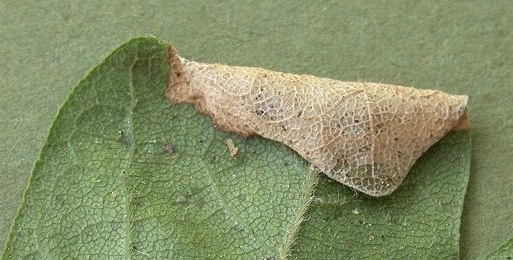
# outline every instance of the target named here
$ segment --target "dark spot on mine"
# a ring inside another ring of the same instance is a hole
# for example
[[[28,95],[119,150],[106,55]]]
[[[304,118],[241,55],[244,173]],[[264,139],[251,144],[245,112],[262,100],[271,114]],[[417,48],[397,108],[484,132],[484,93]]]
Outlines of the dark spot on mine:
[[[282,127],[281,125],[282,131],[287,131],[287,128],[286,127],[282,125]]]
[[[385,127],[384,123],[379,123],[375,125],[375,134],[379,134],[379,133],[383,132],[383,128]]]
[[[302,110],[301,112],[300,110],[296,116],[297,117],[301,117],[303,114]]]
[[[355,123],[359,123],[360,121],[356,119],[354,121]]]
[[[135,243],[132,243],[130,247],[132,249],[130,250],[138,251],[139,249]]]
[[[396,142],[400,139],[397,137],[395,137],[394,140]]]
[[[179,73],[178,71],[176,74],[177,77],[180,77],[181,75],[180,71]]]
[[[265,111],[261,109],[259,109],[254,112],[258,115],[263,115]]]

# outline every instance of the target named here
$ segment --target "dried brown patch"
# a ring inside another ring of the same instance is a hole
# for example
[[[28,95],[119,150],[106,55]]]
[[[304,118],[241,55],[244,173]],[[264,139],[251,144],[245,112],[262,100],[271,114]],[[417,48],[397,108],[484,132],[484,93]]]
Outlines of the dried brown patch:
[[[436,90],[424,90],[387,84],[363,82],[346,82],[307,75],[298,75],[272,71],[265,69],[193,62],[179,57],[174,49],[170,47],[169,58],[170,69],[168,86],[164,95],[173,103],[193,103],[199,111],[209,116],[217,128],[247,136],[254,134],[284,143],[293,149],[331,178],[372,196],[383,196],[391,193],[398,187],[417,159],[430,147],[452,129],[468,122],[466,115],[467,96],[452,95]],[[236,150],[230,149],[227,141],[228,151],[235,156]]]

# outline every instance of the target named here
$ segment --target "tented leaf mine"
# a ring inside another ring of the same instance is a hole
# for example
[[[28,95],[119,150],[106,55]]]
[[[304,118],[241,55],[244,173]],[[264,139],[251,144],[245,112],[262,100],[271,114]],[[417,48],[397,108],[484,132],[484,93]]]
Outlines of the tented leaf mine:
[[[379,83],[359,82],[346,82],[307,75],[296,75],[257,68],[200,63],[184,59],[177,54],[176,50],[170,47],[168,53],[170,68],[169,80],[165,95],[172,103],[193,103],[199,111],[209,116],[216,127],[245,136],[257,135],[286,144],[332,179],[372,196],[382,196],[390,194],[399,186],[417,159],[430,147],[452,129],[467,127],[466,108],[468,96],[452,95],[436,90],[426,90]]]

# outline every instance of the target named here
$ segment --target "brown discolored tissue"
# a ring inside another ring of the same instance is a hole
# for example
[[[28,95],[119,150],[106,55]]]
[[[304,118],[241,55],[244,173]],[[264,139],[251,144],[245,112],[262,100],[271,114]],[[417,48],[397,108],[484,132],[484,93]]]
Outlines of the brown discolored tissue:
[[[193,103],[200,112],[208,115],[217,128],[245,136],[256,135],[286,144],[332,179],[372,196],[383,196],[392,193],[401,183],[413,165],[424,152],[452,129],[464,129],[469,127],[466,110],[468,96],[452,95],[436,90],[417,89],[389,84],[362,82],[346,82],[307,75],[298,75],[257,68],[200,63],[187,60],[179,56],[174,48],[169,47],[168,60],[170,66],[169,79],[165,95],[173,103]]]

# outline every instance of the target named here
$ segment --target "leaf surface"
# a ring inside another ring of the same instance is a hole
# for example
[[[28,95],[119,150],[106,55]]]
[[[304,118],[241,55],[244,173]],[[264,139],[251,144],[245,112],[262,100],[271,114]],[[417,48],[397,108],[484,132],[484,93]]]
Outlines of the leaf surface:
[[[510,260],[508,259],[513,259],[513,238],[506,241],[502,244],[500,245],[487,256],[487,259],[505,259]]]
[[[460,218],[470,165],[470,140],[467,132],[452,132],[433,147],[417,161],[404,182],[397,191],[388,196],[376,199],[369,197],[356,195],[347,189],[341,189],[339,184],[327,178],[321,178],[310,208],[307,213],[294,250],[299,259],[331,259],[343,254],[344,258],[367,259],[459,259],[459,234]]]
[[[390,246],[390,256],[458,256],[459,227],[463,200],[469,173],[470,154],[468,133],[452,133],[427,153],[412,171],[402,187],[390,197],[376,199],[361,195],[312,171],[305,161],[284,145],[260,138],[244,138],[214,129],[208,119],[198,113],[190,105],[172,106],[163,97],[167,72],[166,53],[167,45],[155,39],[144,37],[134,39],[120,47],[75,87],[60,110],[34,168],[19,212],[4,251],[4,259],[31,258],[35,259],[102,258],[116,259],[147,258],[258,258],[277,259],[289,256],[293,258],[374,256],[385,257]],[[232,139],[239,152],[234,159],[230,156],[225,143],[227,139]]]

